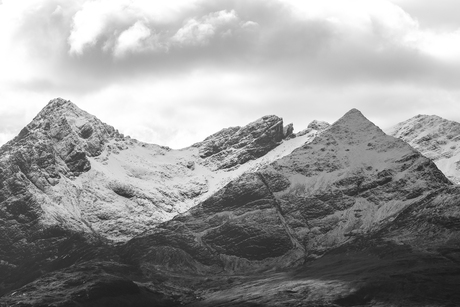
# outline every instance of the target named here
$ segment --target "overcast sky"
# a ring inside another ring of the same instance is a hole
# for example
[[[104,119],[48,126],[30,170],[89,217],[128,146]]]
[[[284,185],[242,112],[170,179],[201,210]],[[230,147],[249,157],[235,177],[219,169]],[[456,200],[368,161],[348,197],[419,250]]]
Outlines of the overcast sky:
[[[351,108],[357,108],[383,129],[418,114],[435,114],[448,119],[460,121],[460,0],[356,0],[282,0],[173,0],[163,1],[141,0],[0,0],[0,145],[12,138],[52,99],[58,97],[68,99],[122,132],[140,140],[178,148],[188,146],[225,127],[244,125],[265,115],[274,114],[284,118],[285,124],[293,122],[296,131],[302,130],[314,119],[333,122]]]

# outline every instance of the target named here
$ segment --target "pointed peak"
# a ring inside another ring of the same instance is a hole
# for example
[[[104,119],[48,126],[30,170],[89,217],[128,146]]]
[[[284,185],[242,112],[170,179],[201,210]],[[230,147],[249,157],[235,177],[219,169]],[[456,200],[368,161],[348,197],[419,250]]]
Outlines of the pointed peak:
[[[350,124],[367,123],[365,124],[372,123],[357,109],[353,108],[342,116],[342,117],[333,124],[333,126],[343,124],[345,123]]]
[[[362,113],[362,112],[355,108],[352,108],[352,109],[345,113],[342,118],[350,117],[359,118],[359,117],[367,120],[367,119]]]
[[[383,131],[368,119],[357,109],[352,109],[349,111],[332,125],[328,130],[332,133],[337,133],[340,135],[344,136],[344,134],[349,135],[349,137],[353,139],[362,138],[366,139],[374,135],[386,135]]]
[[[55,120],[61,118],[73,119],[79,121],[91,121],[97,117],[81,109],[75,104],[69,100],[58,98],[54,99],[50,100],[48,104],[41,110],[33,120],[31,124],[33,125],[36,122],[40,122],[47,119],[50,120]]]
[[[59,98],[55,98],[50,101],[24,129],[23,136],[26,133],[36,131],[40,134],[46,135],[55,140],[59,141],[69,135],[75,135],[82,139],[87,140],[92,136],[104,140],[112,137],[117,138],[123,138],[124,136],[111,126],[102,122],[95,116],[81,109],[69,100]]]

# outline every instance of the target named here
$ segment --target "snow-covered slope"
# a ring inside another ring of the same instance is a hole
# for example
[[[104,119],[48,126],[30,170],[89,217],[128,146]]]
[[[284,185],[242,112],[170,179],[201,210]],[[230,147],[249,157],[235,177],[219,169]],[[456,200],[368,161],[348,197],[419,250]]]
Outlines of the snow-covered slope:
[[[454,183],[460,184],[460,123],[453,121],[447,120],[435,115],[418,115],[410,119],[400,123],[387,130],[388,134],[399,138],[407,142],[427,157],[433,160],[439,169]]]
[[[244,127],[236,127],[225,129],[188,148],[176,150],[161,146],[143,143],[125,136],[67,100],[53,99],[17,137],[1,148],[0,167],[3,171],[1,181],[2,195],[5,199],[1,200],[9,220],[17,220],[16,214],[7,211],[9,201],[29,195],[30,199],[24,202],[24,212],[33,207],[41,224],[47,227],[59,226],[100,236],[116,241],[125,241],[186,210],[204,200],[227,183],[246,171],[274,161],[314,138],[320,128],[312,129],[296,138],[291,129],[283,129],[283,120],[275,116],[266,116]],[[18,178],[19,190],[7,184],[13,178]]]

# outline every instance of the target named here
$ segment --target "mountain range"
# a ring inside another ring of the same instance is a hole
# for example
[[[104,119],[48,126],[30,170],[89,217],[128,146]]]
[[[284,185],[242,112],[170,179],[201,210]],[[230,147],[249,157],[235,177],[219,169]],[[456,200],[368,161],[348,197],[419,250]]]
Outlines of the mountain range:
[[[460,124],[434,116],[416,116],[384,132],[354,108],[333,124],[314,120],[305,130],[295,133],[292,124],[286,125],[275,115],[265,116],[243,127],[226,128],[189,147],[177,150],[141,142],[124,135],[66,99],[53,99],[13,140],[0,147],[0,306],[460,306],[460,260]]]

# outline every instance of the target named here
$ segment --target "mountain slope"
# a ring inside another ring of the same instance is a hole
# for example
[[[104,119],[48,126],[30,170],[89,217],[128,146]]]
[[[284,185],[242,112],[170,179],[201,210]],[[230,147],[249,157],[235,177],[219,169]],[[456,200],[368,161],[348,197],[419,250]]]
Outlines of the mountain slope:
[[[459,272],[458,262],[447,259],[442,255],[442,249],[453,259],[458,259],[459,231],[457,197],[459,193],[433,163],[404,142],[385,134],[356,110],[352,110],[311,142],[295,150],[290,154],[254,172],[247,173],[227,185],[207,200],[185,213],[130,241],[123,247],[124,259],[130,263],[135,263],[147,275],[160,272],[167,274],[203,274],[207,276],[236,276],[237,284],[229,288],[221,285],[209,291],[202,283],[198,288],[205,300],[196,306],[239,306],[243,304],[259,304],[265,306],[290,306],[297,303],[342,306],[383,306],[387,300],[394,306],[441,306],[422,299],[418,301],[411,296],[421,292],[417,289],[404,293],[390,285],[407,285],[406,278],[414,278],[424,287],[431,287],[440,294],[445,303],[445,296],[452,298],[454,285],[460,279],[457,275],[447,278],[451,272]],[[401,264],[409,262],[419,263],[411,268]],[[394,258],[385,258],[385,250],[392,253]],[[292,273],[267,273],[274,270],[288,271]],[[438,270],[443,277],[433,276],[433,270]],[[433,278],[443,283],[442,287],[432,282]],[[365,262],[361,267],[355,257]],[[398,292],[393,298],[392,291]]]
[[[388,134],[400,138],[408,143],[427,157],[433,160],[440,170],[454,183],[460,183],[460,123],[450,121],[434,115],[430,116],[426,115],[419,115],[398,124],[388,130]]]

